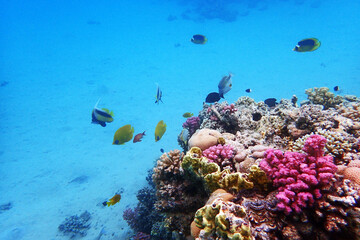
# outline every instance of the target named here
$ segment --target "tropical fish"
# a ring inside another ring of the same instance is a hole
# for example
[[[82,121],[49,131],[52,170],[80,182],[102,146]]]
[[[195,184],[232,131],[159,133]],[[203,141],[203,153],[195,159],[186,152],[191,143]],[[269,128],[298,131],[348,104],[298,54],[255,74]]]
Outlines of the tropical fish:
[[[109,200],[109,201],[102,203],[105,205],[106,202],[107,207],[108,206],[110,206],[114,205],[120,201],[121,197],[121,196],[120,194],[116,194],[110,199]]]
[[[192,117],[194,114],[189,112],[187,112],[183,114],[183,117],[186,118]]]
[[[253,91],[249,88],[250,89],[246,89],[245,92],[250,93]]]
[[[274,98],[269,98],[265,100],[264,99],[264,103],[270,107],[276,107],[274,106],[278,103],[275,101],[278,101]]]
[[[335,86],[333,89],[335,90],[333,91],[339,91],[340,90],[339,86]]]
[[[186,146],[188,141],[189,135],[189,130],[185,128],[183,128],[183,129],[178,137],[178,141],[184,143]]]
[[[218,88],[220,97],[223,97],[224,95],[225,94],[231,90],[232,86],[232,76],[234,76],[230,73],[228,76],[224,76],[220,81],[218,85]]]
[[[156,99],[155,103],[159,104],[160,100],[162,103],[162,90],[161,92],[160,88],[158,84],[157,89]]]
[[[100,99],[99,99],[94,108],[92,112],[92,123],[94,124],[98,124],[105,128],[107,122],[108,123],[109,123],[113,121],[113,112],[108,110],[109,109],[103,108],[101,109],[97,107],[98,103],[99,103]]]
[[[159,141],[162,137],[164,134],[166,130],[166,125],[162,119],[161,121],[159,121],[155,129],[155,142]]]
[[[113,144],[114,145],[122,145],[126,142],[130,141],[132,139],[134,131],[134,128],[129,124],[127,125],[125,125],[117,130],[114,135]]]
[[[206,98],[205,102],[210,103],[218,102],[220,99],[221,98],[219,93],[215,92],[211,92],[213,93],[209,93]]]
[[[145,136],[145,131],[142,133],[140,133],[136,135],[135,136],[133,140],[133,143],[140,142],[141,142],[142,137]]]
[[[165,152],[163,148],[162,149],[161,147],[160,152],[164,153]]]
[[[315,38],[306,38],[308,39],[304,39],[298,42],[298,44],[294,47],[293,51],[300,52],[310,52],[315,50],[319,48],[321,44],[319,40]]]
[[[196,44],[205,44],[207,42],[207,38],[203,35],[197,34],[192,36],[194,37],[191,39],[191,43],[192,42]]]

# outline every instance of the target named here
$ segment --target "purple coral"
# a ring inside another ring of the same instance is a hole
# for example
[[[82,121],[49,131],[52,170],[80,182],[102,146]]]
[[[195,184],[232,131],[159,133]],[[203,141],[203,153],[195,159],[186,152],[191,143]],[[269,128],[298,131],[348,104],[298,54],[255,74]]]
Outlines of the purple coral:
[[[232,114],[236,112],[238,110],[236,109],[234,104],[229,104],[231,105],[226,105],[221,109],[221,113],[224,114]]]
[[[192,135],[194,134],[196,130],[200,127],[200,118],[195,116],[196,117],[193,117],[187,118],[186,122],[182,124],[183,128],[185,128],[189,130],[189,134]]]
[[[312,206],[315,200],[321,198],[321,188],[328,184],[336,171],[337,167],[333,162],[333,158],[330,156],[324,156],[324,147],[326,142],[325,138],[319,135],[311,135],[306,141],[303,150],[306,154],[295,152],[285,152],[284,154],[278,150],[270,149],[265,152],[265,158],[261,161],[260,166],[273,181],[274,186],[278,187],[279,192],[275,197],[280,201],[276,206],[287,214],[290,214],[293,210],[298,213],[304,208],[308,206]]]
[[[219,145],[212,146],[207,149],[203,151],[203,155],[210,160],[208,161],[210,162],[220,163],[225,159],[232,159],[234,156],[234,151],[232,146],[228,145],[224,145],[218,144]]]

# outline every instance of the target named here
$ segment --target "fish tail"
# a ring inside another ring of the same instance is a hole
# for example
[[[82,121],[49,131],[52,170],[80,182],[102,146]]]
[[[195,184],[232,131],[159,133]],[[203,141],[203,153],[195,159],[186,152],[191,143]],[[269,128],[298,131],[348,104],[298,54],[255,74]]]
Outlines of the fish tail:
[[[112,205],[111,202],[106,202],[106,203],[108,207]]]
[[[145,132],[146,132],[145,130],[142,134],[145,136]]]

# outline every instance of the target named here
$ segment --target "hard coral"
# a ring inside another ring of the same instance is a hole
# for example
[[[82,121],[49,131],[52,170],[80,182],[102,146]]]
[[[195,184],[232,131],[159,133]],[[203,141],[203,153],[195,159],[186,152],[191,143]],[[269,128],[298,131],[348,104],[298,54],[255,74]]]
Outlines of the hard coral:
[[[66,235],[70,236],[70,238],[81,237],[82,237],[86,236],[87,232],[87,231],[90,227],[90,225],[89,221],[91,217],[91,215],[88,211],[84,211],[80,216],[74,215],[65,219],[63,223],[59,225],[58,230]]]
[[[195,132],[200,126],[200,118],[195,116],[193,117],[191,117],[187,118],[186,122],[182,124],[183,128],[189,129],[188,130],[190,135],[193,135]]]
[[[343,102],[343,97],[339,96],[335,96],[335,94],[331,92],[328,91],[330,90],[326,87],[315,88],[311,88],[306,90],[305,92],[308,96],[308,100],[313,104],[318,104],[324,106],[324,109],[327,109],[331,107],[336,107],[334,106],[338,105]]]
[[[194,134],[192,136],[189,140],[189,148],[195,147],[199,147],[202,150],[204,150],[212,146],[217,145],[218,141],[218,137],[219,139],[221,136],[220,132],[213,130],[204,128],[198,131]]]
[[[235,171],[235,162],[233,158],[234,156],[234,150],[232,146],[228,145],[224,145],[218,144],[219,145],[212,146],[207,149],[203,151],[203,155],[207,158],[209,162],[214,162],[218,164],[221,168],[222,169],[229,168],[230,170]]]
[[[279,209],[285,211],[286,214],[290,214],[293,211],[300,213],[301,209],[313,205],[315,200],[321,198],[321,188],[328,184],[336,171],[336,165],[333,164],[333,158],[330,156],[323,156],[324,152],[324,148],[326,141],[324,137],[317,135],[311,135],[306,141],[303,150],[307,153],[305,154],[294,152],[287,152],[283,154],[281,151],[270,149],[266,151],[265,158],[261,161],[260,166],[272,180],[275,187],[278,187],[279,192],[276,196],[279,201],[277,205]]]

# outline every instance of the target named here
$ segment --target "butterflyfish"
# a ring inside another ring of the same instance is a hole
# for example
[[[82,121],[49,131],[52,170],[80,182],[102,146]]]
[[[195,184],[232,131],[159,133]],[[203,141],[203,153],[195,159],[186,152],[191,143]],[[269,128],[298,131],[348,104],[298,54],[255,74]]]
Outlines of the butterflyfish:
[[[133,136],[134,130],[134,128],[129,124],[127,125],[125,125],[117,130],[114,135],[113,143],[111,144],[116,145],[125,145],[123,144],[131,140]]]
[[[161,139],[164,134],[166,130],[166,126],[167,127],[163,120],[162,120],[160,121],[159,121],[155,129],[155,142],[159,141]]]
[[[178,142],[181,142],[185,144],[186,145],[187,145],[189,136],[189,132],[188,129],[184,128],[183,129],[179,135],[178,138]]]
[[[159,86],[157,86],[156,100],[155,103],[159,104],[160,101],[163,102],[162,99],[162,92]]]
[[[121,197],[121,196],[120,194],[116,194],[110,199],[108,200],[110,201],[105,202],[107,206],[111,206],[114,205],[120,201]]]
[[[133,140],[133,143],[140,142],[142,141],[140,140],[144,137],[142,136],[145,136],[145,131],[142,133],[140,133],[136,135],[135,136]]]
[[[92,112],[92,123],[94,124],[98,124],[105,128],[107,122],[108,123],[109,123],[113,121],[113,112],[105,108],[101,108],[101,109],[97,107],[98,103],[99,103],[100,99],[99,99],[94,108]]]
[[[234,76],[230,73],[228,76],[224,76],[220,81],[218,85],[218,88],[220,97],[223,97],[224,95],[225,94],[231,90],[232,86],[232,76]]]
[[[196,44],[205,44],[207,42],[207,38],[203,35],[199,34],[193,35],[193,38],[191,39],[191,43],[192,42]]]
[[[183,114],[183,117],[186,118],[192,117],[194,114],[189,112],[187,112]]]
[[[321,44],[319,40],[315,38],[306,38],[308,39],[304,39],[298,42],[298,44],[294,47],[293,51],[300,52],[310,52],[315,50],[319,48]]]
[[[213,93],[209,93],[206,98],[205,101],[207,103],[214,103],[219,101],[221,97],[220,98],[220,94],[216,92],[211,92]]]

